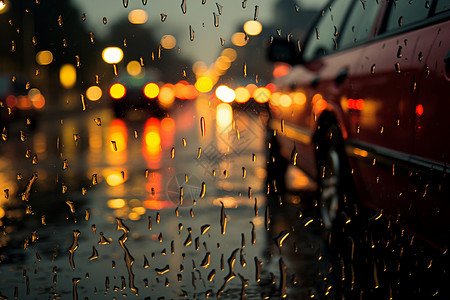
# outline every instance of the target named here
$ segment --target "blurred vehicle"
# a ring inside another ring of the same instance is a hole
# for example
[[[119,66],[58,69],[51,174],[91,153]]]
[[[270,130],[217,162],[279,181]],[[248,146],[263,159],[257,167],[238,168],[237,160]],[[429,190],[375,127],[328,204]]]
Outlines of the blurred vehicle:
[[[342,216],[356,215],[355,207],[360,203],[371,210],[376,219],[382,216],[406,229],[412,234],[446,254],[450,233],[450,168],[450,146],[448,138],[450,124],[447,120],[450,104],[447,100],[450,87],[450,6],[447,0],[419,1],[378,1],[334,0],[325,7],[303,44],[283,39],[274,40],[270,45],[269,57],[282,74],[274,80],[278,92],[270,100],[272,115],[269,127],[277,133],[271,140],[269,178],[274,179],[283,175],[289,162],[295,164],[318,180],[321,217],[325,226],[331,229],[342,223]],[[346,209],[346,214],[339,213]]]
[[[143,113],[152,117],[162,118],[166,115],[168,106],[163,106],[158,98],[160,90],[155,76],[144,75],[138,76],[124,75],[115,80],[109,87],[109,95],[113,110],[117,118],[133,117],[133,111],[137,114]]]
[[[18,76],[12,78],[8,76],[0,76],[0,124],[2,128],[7,127],[13,120],[27,120],[27,125],[29,125],[31,129],[35,127],[35,122],[38,111],[44,108],[45,104],[45,98],[37,88],[32,88],[29,82]]]

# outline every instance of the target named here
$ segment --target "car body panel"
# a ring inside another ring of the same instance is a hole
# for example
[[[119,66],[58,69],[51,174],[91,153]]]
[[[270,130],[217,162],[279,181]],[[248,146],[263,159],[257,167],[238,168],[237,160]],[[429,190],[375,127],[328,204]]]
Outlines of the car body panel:
[[[449,162],[450,152],[447,139],[440,133],[450,131],[446,117],[448,105],[442,105],[446,90],[450,90],[450,34],[448,16],[432,17],[402,28],[399,20],[399,28],[383,33],[387,18],[378,14],[374,19],[370,35],[376,35],[380,29],[382,34],[375,36],[369,36],[369,40],[295,66],[287,76],[275,80],[276,87],[285,94],[301,92],[306,96],[306,104],[299,109],[293,105],[286,107],[271,104],[272,110],[276,112],[269,126],[277,131],[281,154],[289,161],[294,148],[298,153],[297,165],[313,176],[318,176],[315,154],[315,136],[326,122],[337,122],[342,132],[355,186],[361,202],[374,211],[382,209],[385,215],[390,216],[406,228],[437,248],[443,249],[448,241],[449,225],[449,172],[446,167]],[[380,13],[386,13],[390,7],[383,1],[379,8]],[[443,62],[448,55],[448,64]]]

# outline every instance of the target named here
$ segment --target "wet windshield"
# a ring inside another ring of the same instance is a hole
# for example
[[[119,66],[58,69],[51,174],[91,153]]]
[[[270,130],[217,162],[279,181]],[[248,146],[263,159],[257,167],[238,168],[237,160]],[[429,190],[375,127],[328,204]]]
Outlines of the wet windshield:
[[[287,170],[271,149],[277,145],[269,125],[275,111],[306,102],[305,93],[277,90],[274,80],[290,73],[292,66],[268,61],[267,52],[271,41],[276,38],[304,41],[313,22],[322,14],[328,18],[319,38],[333,49],[334,17],[322,11],[326,0],[278,1],[248,0],[238,1],[182,0],[172,1],[123,0],[0,0],[0,112],[1,116],[0,171],[0,299],[95,299],[129,297],[136,299],[227,298],[269,299],[289,296],[293,299],[324,298],[345,294],[354,282],[340,289],[334,287],[344,279],[332,272],[344,266],[343,257],[333,257],[326,249],[327,239],[322,218],[317,213],[317,182],[297,168]],[[281,170],[288,172],[288,182],[296,192],[288,192],[275,176]],[[291,166],[304,157],[290,142],[287,156],[292,156]],[[378,281],[375,264],[369,263],[372,277]],[[383,287],[387,294],[392,287],[386,283]],[[364,27],[364,39],[370,30]],[[361,295],[366,287],[360,284]],[[354,242],[346,239],[347,246]]]

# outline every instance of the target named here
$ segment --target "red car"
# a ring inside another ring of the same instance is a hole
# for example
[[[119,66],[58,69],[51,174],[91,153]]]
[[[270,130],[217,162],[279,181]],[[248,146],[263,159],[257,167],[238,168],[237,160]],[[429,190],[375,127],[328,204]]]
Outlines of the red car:
[[[334,0],[325,8],[302,45],[291,40],[272,40],[269,52],[270,59],[277,61],[275,68],[290,68],[289,73],[274,80],[279,92],[270,102],[272,116],[269,129],[277,131],[271,146],[271,155],[299,166],[319,181],[321,215],[325,226],[332,227],[338,212],[353,191],[357,192],[357,201],[375,212],[396,222],[445,254],[450,238],[450,123],[447,119],[450,111],[450,2],[446,0],[384,1]]]

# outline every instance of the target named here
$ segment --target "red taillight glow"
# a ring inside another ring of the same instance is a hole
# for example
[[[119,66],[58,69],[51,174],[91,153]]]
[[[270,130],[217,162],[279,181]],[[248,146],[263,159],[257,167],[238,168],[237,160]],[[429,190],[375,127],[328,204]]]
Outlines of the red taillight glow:
[[[424,111],[423,106],[420,104],[416,106],[416,110],[415,111],[416,115],[420,117],[423,113]]]
[[[364,100],[362,99],[351,99],[351,98],[347,100],[347,105],[348,109],[359,110],[359,111],[363,110],[364,106]]]

